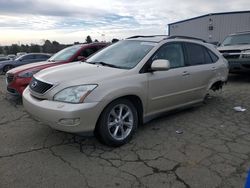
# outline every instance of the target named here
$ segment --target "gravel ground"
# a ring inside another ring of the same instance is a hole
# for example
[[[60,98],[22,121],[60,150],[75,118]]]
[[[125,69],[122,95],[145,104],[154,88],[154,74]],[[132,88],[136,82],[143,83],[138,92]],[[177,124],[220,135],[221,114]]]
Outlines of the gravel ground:
[[[220,187],[227,188],[233,187],[238,188],[244,187],[250,164],[250,76],[231,75],[228,83],[221,92],[213,93],[206,103],[193,108],[170,114],[152,121],[140,127],[132,141],[128,144],[119,148],[110,148],[99,143],[94,137],[86,138],[56,131],[40,122],[33,120],[24,110],[21,101],[6,94],[4,76],[0,76],[0,187],[87,187],[141,187],[206,188]],[[240,105],[246,108],[246,112],[234,112],[233,107]],[[183,133],[177,135],[176,130]]]

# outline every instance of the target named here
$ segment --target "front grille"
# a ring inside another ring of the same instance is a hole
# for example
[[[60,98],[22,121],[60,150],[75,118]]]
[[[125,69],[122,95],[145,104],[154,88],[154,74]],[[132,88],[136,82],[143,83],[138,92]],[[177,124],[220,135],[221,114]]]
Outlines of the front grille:
[[[241,54],[241,50],[221,50],[220,53],[222,53],[225,58],[228,59],[239,59]]]
[[[43,94],[51,88],[53,87],[53,85],[45,82],[40,81],[33,77],[29,85],[30,89],[35,92],[41,94]]]
[[[9,74],[11,73],[7,74],[7,78],[5,79],[7,79],[7,83],[11,83],[14,79],[14,74]]]
[[[250,64],[243,64],[243,68],[244,67],[248,69],[250,68]]]

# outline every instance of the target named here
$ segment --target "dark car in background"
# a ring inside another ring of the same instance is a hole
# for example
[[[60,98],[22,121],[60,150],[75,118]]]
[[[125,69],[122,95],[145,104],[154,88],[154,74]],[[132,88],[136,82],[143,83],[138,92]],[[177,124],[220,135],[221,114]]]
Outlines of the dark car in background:
[[[5,56],[1,56],[0,59],[0,61],[6,61],[11,60],[9,58]]]
[[[51,55],[43,53],[30,53],[21,56],[13,60],[1,61],[0,64],[0,72],[5,74],[7,71],[11,69],[19,66],[28,64],[36,62],[44,61],[50,58],[51,56]]]
[[[84,60],[91,55],[108,45],[108,43],[91,43],[89,44],[84,44],[76,45],[69,47],[66,48],[53,55],[51,58],[46,61],[22,66],[15,68],[7,72],[7,90],[10,94],[17,95],[21,95],[23,91],[28,85],[30,82],[33,75],[43,69],[67,63],[78,61],[82,61]]]

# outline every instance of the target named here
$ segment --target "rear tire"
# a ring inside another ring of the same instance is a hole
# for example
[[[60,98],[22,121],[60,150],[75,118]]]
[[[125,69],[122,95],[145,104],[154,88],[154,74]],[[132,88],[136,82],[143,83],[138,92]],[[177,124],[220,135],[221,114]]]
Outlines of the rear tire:
[[[3,67],[3,74],[5,74],[11,69],[15,67],[11,65],[7,65]]]
[[[123,145],[129,142],[136,131],[138,124],[138,114],[136,109],[133,104],[133,103],[126,99],[118,99],[109,104],[104,110],[101,115],[99,119],[97,127],[97,131],[98,139],[103,143],[109,146],[116,147]]]

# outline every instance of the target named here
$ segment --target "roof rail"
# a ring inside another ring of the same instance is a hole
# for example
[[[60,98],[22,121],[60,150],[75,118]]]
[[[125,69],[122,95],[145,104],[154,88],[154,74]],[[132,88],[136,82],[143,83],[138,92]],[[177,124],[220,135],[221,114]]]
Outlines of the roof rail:
[[[138,38],[143,38],[156,37],[162,37],[160,36],[164,37],[168,37],[168,35],[151,35],[147,36],[139,35],[134,35],[136,36],[132,36],[125,39],[129,39]]]
[[[250,30],[246,31],[242,31],[234,33],[235,34],[241,34],[250,33]]]
[[[201,41],[205,43],[207,43],[205,40],[198,38],[188,36],[184,36],[174,35],[167,38],[168,39],[179,39],[177,38],[182,39],[189,39]]]

